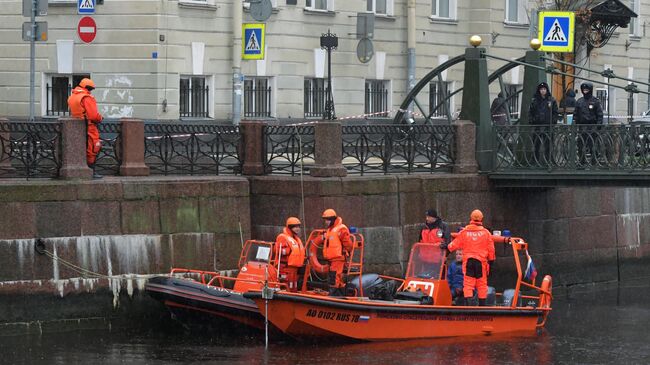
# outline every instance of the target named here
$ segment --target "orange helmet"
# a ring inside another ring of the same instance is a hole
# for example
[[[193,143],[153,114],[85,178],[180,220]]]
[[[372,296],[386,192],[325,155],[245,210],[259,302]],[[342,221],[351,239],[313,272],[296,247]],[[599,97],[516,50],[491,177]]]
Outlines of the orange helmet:
[[[87,78],[83,78],[80,82],[79,85],[80,87],[88,89],[89,87],[91,90],[95,88],[95,84],[91,79]]]
[[[327,209],[323,212],[322,217],[323,219],[334,218],[338,217],[337,216],[336,212],[332,209]]]
[[[470,215],[470,219],[471,221],[482,222],[483,220],[483,214],[480,210],[476,209],[477,210],[473,210]]]
[[[289,217],[286,222],[286,226],[289,227],[297,225],[301,225],[301,223],[299,219],[295,217]]]

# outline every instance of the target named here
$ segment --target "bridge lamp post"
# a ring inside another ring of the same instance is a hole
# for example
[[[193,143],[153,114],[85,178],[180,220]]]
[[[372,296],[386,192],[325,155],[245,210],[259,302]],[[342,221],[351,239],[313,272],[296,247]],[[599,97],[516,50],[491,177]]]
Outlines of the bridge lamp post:
[[[326,94],[326,99],[325,112],[324,119],[330,120],[335,119],[334,104],[331,86],[331,74],[332,76],[331,67],[331,51],[338,47],[338,38],[335,33],[334,35],[328,28],[328,32],[323,34],[320,38],[320,44],[321,48],[327,50],[328,79]]]

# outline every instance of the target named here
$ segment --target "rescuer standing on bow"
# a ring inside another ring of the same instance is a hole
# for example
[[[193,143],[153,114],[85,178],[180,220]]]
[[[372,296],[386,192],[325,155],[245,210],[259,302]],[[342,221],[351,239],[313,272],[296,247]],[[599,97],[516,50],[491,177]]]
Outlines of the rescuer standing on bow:
[[[301,229],[301,223],[299,219],[295,217],[289,217],[286,222],[286,226],[276,239],[276,246],[279,252],[280,262],[280,278],[281,282],[286,282],[288,291],[295,292],[298,290],[298,270],[304,266],[305,256],[305,248],[299,236]]]
[[[464,304],[468,304],[473,296],[474,288],[478,292],[479,306],[485,306],[488,292],[487,279],[489,273],[490,267],[495,259],[495,252],[494,243],[491,233],[483,227],[483,213],[479,210],[473,210],[470,216],[470,222],[449,245],[442,244],[441,248],[447,248],[452,252],[462,248],[463,252],[463,267],[464,281],[463,286]]]
[[[87,125],[87,149],[86,154],[88,166],[93,170],[93,178],[102,178],[95,170],[96,157],[101,148],[101,143],[99,131],[96,125],[104,119],[97,109],[97,104],[95,99],[91,92],[95,88],[95,84],[90,78],[83,78],[77,87],[73,90],[71,95],[68,99],[68,105],[72,116],[80,119],[84,119]]]
[[[329,275],[328,279],[330,296],[341,296],[345,295],[344,291],[345,285],[343,278],[343,272],[346,259],[353,247],[348,227],[344,225],[341,217],[337,217],[336,212],[332,209],[326,209],[322,215],[327,227],[325,234],[316,238],[313,242],[317,245],[323,244],[323,255],[325,259],[329,261]]]

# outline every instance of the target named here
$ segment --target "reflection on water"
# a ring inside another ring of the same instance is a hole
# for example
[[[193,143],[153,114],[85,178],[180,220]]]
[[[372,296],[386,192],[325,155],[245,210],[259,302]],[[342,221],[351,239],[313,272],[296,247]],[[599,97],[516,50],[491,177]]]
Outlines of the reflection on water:
[[[374,343],[307,345],[294,343],[286,339],[273,341],[268,351],[264,350],[263,335],[229,337],[227,333],[205,335],[183,332],[158,332],[153,333],[117,331],[109,332],[84,332],[26,337],[1,338],[0,363],[15,364],[280,364],[328,364],[345,361],[352,364],[467,364],[472,365],[495,364],[650,364],[650,304],[650,287],[644,286],[588,293],[556,300],[547,328],[543,333],[518,336],[459,338],[435,340]]]

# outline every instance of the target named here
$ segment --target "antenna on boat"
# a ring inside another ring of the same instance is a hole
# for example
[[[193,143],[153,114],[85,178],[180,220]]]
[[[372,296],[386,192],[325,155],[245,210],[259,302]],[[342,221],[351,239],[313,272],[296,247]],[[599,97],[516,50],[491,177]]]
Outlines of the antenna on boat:
[[[268,333],[269,335],[268,326],[268,295],[267,297],[269,287],[268,286],[268,266],[266,266],[265,269],[265,281],[264,286],[262,290],[262,295],[265,300],[265,316],[264,314],[265,320],[265,350],[268,350],[268,337],[269,339]]]
[[[301,137],[298,130],[297,125],[293,125],[299,142],[300,170],[301,197],[301,218],[303,223],[303,227],[302,231],[303,235],[303,241],[305,244],[307,243],[306,228],[305,207],[304,188],[304,181],[303,174],[304,166],[303,161],[304,157],[302,151],[302,142]]]
[[[241,218],[239,215],[238,220],[239,229],[240,237],[241,247],[243,248],[244,245],[243,234],[241,222]]]

